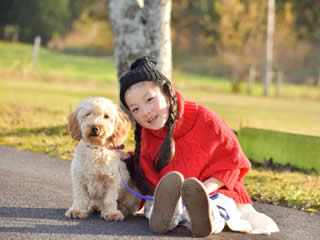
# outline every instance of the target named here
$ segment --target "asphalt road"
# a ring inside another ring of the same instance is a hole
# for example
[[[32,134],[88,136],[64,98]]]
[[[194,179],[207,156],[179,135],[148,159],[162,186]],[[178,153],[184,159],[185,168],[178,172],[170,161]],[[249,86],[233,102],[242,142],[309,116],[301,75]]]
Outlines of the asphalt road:
[[[153,234],[148,228],[148,221],[142,216],[128,217],[122,222],[106,222],[97,215],[92,215],[88,218],[83,220],[70,220],[64,216],[66,209],[70,206],[72,201],[71,184],[69,171],[71,162],[47,156],[43,154],[20,150],[6,146],[0,146],[0,239],[35,239],[83,239],[87,240],[112,239],[189,239],[194,238],[186,228],[180,227],[167,234]],[[262,239],[275,240],[320,240],[320,215],[307,213],[290,208],[268,205],[269,204],[254,203],[255,208],[271,216],[278,224],[281,231],[270,236],[242,234],[226,230],[209,238],[220,240],[225,239],[232,240],[258,240]]]

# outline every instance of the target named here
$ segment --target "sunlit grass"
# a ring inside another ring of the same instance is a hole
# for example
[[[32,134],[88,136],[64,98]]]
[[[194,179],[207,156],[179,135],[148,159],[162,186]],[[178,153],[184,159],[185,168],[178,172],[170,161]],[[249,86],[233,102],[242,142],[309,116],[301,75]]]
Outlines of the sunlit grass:
[[[320,213],[320,176],[307,176],[304,174],[296,172],[279,172],[262,169],[252,169],[244,180],[248,191],[253,199],[275,204],[291,206],[308,211]]]
[[[32,64],[32,48],[30,45],[22,44],[10,44],[0,41],[0,69],[1,73],[16,73],[19,77],[24,76],[28,76],[39,77],[46,81],[59,80],[61,81],[66,80],[75,79],[83,81],[90,81],[107,82],[111,83],[116,81],[116,69],[112,57],[96,58],[98,57],[85,57],[62,54],[62,53],[52,51],[45,49],[41,49],[37,61],[35,65]]]

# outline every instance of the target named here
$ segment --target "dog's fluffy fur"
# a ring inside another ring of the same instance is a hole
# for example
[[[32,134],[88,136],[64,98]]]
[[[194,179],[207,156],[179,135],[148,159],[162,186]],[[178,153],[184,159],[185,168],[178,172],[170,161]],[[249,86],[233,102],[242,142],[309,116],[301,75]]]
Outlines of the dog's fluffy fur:
[[[101,212],[101,216],[106,220],[115,221],[123,220],[124,216],[135,213],[139,207],[140,199],[136,197],[127,190],[125,188],[121,180],[118,168],[120,167],[123,177],[128,185],[137,191],[124,162],[120,160],[120,156],[118,151],[111,148],[122,144],[126,137],[130,128],[130,121],[122,111],[110,100],[101,97],[85,99],[69,116],[68,130],[73,139],[80,141],[75,150],[74,157],[72,161],[71,167],[73,198],[73,205],[66,211],[66,216],[72,218],[86,218],[90,212],[94,210]]]

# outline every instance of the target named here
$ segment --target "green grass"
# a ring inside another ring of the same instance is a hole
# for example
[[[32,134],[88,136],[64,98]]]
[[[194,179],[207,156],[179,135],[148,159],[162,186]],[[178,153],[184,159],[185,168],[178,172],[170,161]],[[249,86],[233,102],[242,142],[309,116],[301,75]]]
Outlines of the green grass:
[[[100,58],[75,56],[49,51],[45,49],[41,49],[38,60],[34,68],[32,65],[32,49],[29,45],[19,44],[13,44],[9,46],[7,43],[0,41],[0,65],[2,73],[18,73],[23,77],[33,75],[33,77],[38,77],[44,80],[48,81],[61,80],[59,81],[76,79],[83,81],[94,81],[108,83],[114,83],[116,75],[116,69],[112,58]]]
[[[320,213],[320,176],[310,176],[297,172],[280,172],[263,169],[251,169],[245,180],[246,187],[249,194],[253,200],[257,200],[278,205],[290,206],[307,211],[312,212]]]
[[[112,57],[99,58],[72,56],[41,49],[39,60],[34,69],[31,64],[32,46],[20,44],[10,44],[0,41],[0,144],[5,144],[29,150],[43,152],[53,156],[68,160],[72,159],[73,149],[77,143],[68,136],[66,128],[67,116],[78,102],[89,96],[103,96],[109,98],[118,104],[118,89],[115,65]],[[242,126],[261,128],[320,136],[320,89],[313,89],[306,87],[290,86],[283,86],[284,97],[268,97],[258,96],[262,86],[256,86],[253,96],[247,96],[244,88],[238,95],[230,94],[230,83],[225,79],[196,74],[192,74],[176,69],[173,75],[174,84],[186,99],[193,100],[210,108],[218,113],[233,129],[237,130]],[[287,172],[273,172],[263,169],[256,169],[251,171],[246,179],[249,194],[255,199],[280,204],[293,206],[310,211],[320,212],[320,191],[319,176]],[[132,130],[126,145],[128,150],[133,148],[133,135]]]

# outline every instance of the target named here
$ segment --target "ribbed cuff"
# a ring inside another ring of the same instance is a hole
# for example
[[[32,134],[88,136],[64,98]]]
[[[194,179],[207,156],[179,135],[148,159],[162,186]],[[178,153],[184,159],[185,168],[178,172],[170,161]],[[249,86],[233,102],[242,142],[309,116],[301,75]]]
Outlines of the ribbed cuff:
[[[214,177],[221,181],[223,184],[224,182],[225,187],[232,191],[233,191],[236,182],[237,182],[240,172],[239,168],[234,170],[231,170],[221,171],[213,173],[212,177]]]

